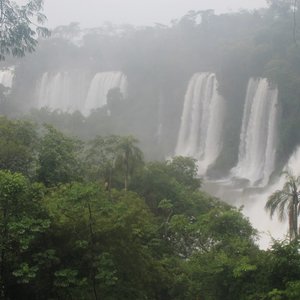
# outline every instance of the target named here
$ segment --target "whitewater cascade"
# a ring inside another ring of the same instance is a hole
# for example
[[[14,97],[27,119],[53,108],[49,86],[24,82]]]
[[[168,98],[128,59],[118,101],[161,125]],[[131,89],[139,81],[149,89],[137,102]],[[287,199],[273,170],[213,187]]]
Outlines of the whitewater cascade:
[[[269,214],[269,213],[265,211],[264,207],[267,200],[270,195],[276,191],[282,189],[286,181],[285,174],[281,174],[281,176],[276,180],[261,193],[254,194],[247,198],[244,202],[244,212],[251,222],[260,232],[261,239],[260,243],[260,247],[266,249],[269,247],[272,242],[270,235],[276,239],[282,239],[287,238],[288,230],[288,218],[283,222],[279,222],[277,212],[271,220]],[[283,169],[283,171],[289,171],[292,175],[297,177],[300,176],[300,145],[290,157],[287,163]]]
[[[113,88],[118,87],[124,96],[127,90],[127,80],[125,76],[120,72],[104,72],[102,73],[97,73],[92,80],[89,89],[85,103],[83,112],[87,115],[93,108],[101,107],[106,104],[107,99],[106,98],[108,91]]]
[[[4,69],[2,69],[0,71],[0,85],[1,83],[4,87],[11,88],[12,88],[14,76],[14,68],[12,67]]]
[[[205,174],[209,166],[216,160],[220,153],[222,145],[222,131],[224,119],[225,106],[224,99],[217,93],[217,82],[215,74],[209,73],[195,73],[192,77],[189,83],[185,96],[180,128],[176,147],[175,151],[175,155],[191,156],[198,160],[198,168],[199,174]]]
[[[84,115],[88,115],[94,109],[102,107],[106,104],[106,97],[109,90],[113,88],[120,88],[121,94],[126,95],[127,89],[127,78],[122,72],[105,72],[97,73],[92,77],[85,73],[80,71],[75,71],[69,72],[68,71],[55,73],[45,72],[42,76],[37,85],[36,92],[36,105],[38,108],[47,107],[51,109],[57,109],[70,112],[77,110],[81,111]]]
[[[274,170],[276,150],[276,136],[277,128],[276,128],[278,105],[278,92],[277,88],[271,88],[266,78],[262,78],[256,79],[252,78],[249,80],[244,109],[242,127],[240,137],[239,156],[237,165],[231,170],[231,174],[235,177],[248,179],[251,186],[255,185],[264,186],[268,183],[270,175]]]

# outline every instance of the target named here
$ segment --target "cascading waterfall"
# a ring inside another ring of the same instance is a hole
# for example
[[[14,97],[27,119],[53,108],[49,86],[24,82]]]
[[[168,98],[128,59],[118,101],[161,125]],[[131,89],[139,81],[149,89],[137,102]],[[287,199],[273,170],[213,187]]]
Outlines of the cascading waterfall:
[[[40,108],[45,107],[52,109],[57,109],[70,112],[77,110],[81,111],[85,115],[89,115],[92,109],[95,109],[101,107],[106,104],[106,97],[109,90],[116,87],[119,87],[122,93],[126,95],[127,87],[127,80],[125,75],[120,72],[104,72],[95,74],[93,78],[88,74],[78,71],[74,71],[70,72],[59,72],[55,73],[45,72],[42,76],[37,85],[36,92],[36,107]]]
[[[14,74],[14,69],[15,68],[12,67],[8,68],[0,70],[0,84],[7,88],[12,88],[13,84]]]
[[[276,239],[283,239],[287,235],[288,231],[288,223],[286,219],[284,223],[278,221],[277,214],[271,219],[270,218],[269,213],[266,212],[264,208],[266,202],[269,196],[276,191],[282,189],[286,181],[285,175],[283,174],[262,192],[253,194],[248,197],[244,200],[244,212],[256,229],[257,228],[259,230],[261,238],[260,243],[260,247],[265,249],[268,248],[271,242],[270,234],[272,234],[272,237]],[[292,175],[297,177],[300,176],[300,145],[291,156],[282,171],[289,171]]]
[[[84,115],[88,115],[91,110],[97,108],[104,106],[107,102],[106,96],[109,90],[113,88],[118,87],[123,95],[126,94],[127,88],[127,81],[126,77],[123,73],[119,72],[103,72],[101,73],[97,73],[92,80],[90,85],[85,103],[83,111]]]
[[[267,79],[264,78],[256,79],[251,78],[248,85],[245,104],[241,133],[240,137],[239,156],[238,163],[231,171],[232,175],[235,177],[248,179],[251,185],[265,186],[268,182],[270,176],[274,169],[276,150],[276,124],[277,118],[278,90],[269,86]]]
[[[82,72],[76,71],[71,72],[63,72],[51,73],[47,72],[42,75],[42,77],[37,86],[37,103],[36,105],[38,108],[47,107],[51,109],[58,109],[63,111],[67,111],[71,112],[77,110],[81,110],[82,103],[85,99],[88,86],[88,76]]]
[[[225,106],[224,99],[217,93],[217,82],[215,74],[209,73],[195,73],[189,83],[185,97],[183,111],[181,119],[181,123],[175,153],[175,155],[191,156],[198,160],[198,166],[199,174],[205,174],[209,166],[214,163],[220,153],[222,145],[222,131],[224,119]]]

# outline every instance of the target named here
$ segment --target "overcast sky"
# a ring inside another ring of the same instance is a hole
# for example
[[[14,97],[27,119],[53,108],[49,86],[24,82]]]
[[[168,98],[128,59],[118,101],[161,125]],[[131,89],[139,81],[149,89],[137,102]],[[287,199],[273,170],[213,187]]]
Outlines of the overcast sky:
[[[51,28],[60,25],[65,25],[75,21],[80,23],[82,27],[96,27],[107,21],[116,24],[122,24],[127,23],[135,25],[152,25],[155,23],[169,24],[172,19],[177,19],[181,17],[191,10],[215,9],[216,13],[231,11],[237,11],[240,9],[254,9],[266,6],[266,0],[44,0],[44,12],[48,19],[47,26]],[[26,0],[15,0],[18,2],[23,2]]]

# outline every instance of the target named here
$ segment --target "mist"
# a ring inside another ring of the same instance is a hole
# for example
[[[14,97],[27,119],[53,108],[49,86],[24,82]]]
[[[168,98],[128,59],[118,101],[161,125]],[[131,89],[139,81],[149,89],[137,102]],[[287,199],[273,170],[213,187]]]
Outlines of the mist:
[[[242,9],[247,9],[252,10],[266,7],[266,0],[245,0],[241,1],[235,0],[214,0],[206,1],[188,0],[184,1],[176,0],[149,1],[145,0],[129,0],[125,1],[119,0],[103,0],[99,1],[95,0],[89,0],[85,1],[77,0],[44,0],[44,12],[48,18],[47,25],[51,28],[61,25],[66,25],[72,22],[79,22],[82,28],[88,28],[97,27],[107,22],[117,25],[126,24],[131,24],[137,26],[152,26],[158,23],[169,25],[172,20],[178,19],[191,10],[202,10],[213,9],[217,13],[236,12]],[[25,3],[25,0],[17,0],[16,3]]]
[[[295,294],[300,275],[296,264],[286,266],[287,261],[299,258],[298,227],[300,173],[299,164],[300,59],[298,45],[300,41],[300,11],[297,5],[283,0],[261,1],[136,1],[112,1],[46,0],[42,6],[40,0],[33,0],[29,6],[4,5],[2,29],[7,35],[2,36],[0,71],[0,210],[0,224],[4,239],[0,261],[7,276],[0,274],[0,296],[11,299],[97,299],[142,299],[172,300],[177,299],[269,299],[275,293],[288,297]],[[295,277],[279,270],[293,268]],[[14,2],[24,5],[28,0]]]

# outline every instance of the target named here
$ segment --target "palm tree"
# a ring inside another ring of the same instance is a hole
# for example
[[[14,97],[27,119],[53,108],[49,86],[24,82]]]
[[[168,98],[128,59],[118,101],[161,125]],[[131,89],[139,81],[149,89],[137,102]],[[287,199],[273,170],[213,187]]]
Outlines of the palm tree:
[[[137,167],[143,164],[143,154],[142,152],[136,145],[139,141],[131,136],[126,136],[121,138],[117,147],[118,147],[118,153],[117,164],[119,164],[123,170],[124,172],[124,188],[127,192],[129,178],[133,174]]]
[[[104,180],[106,188],[110,191],[112,187],[112,179],[115,167],[115,163],[118,157],[119,153],[117,152],[121,137],[113,135],[105,137],[98,136],[90,142],[87,148],[85,155],[85,161],[87,166],[88,174],[88,178],[91,180],[95,180],[100,179]]]
[[[272,217],[277,210],[278,214],[279,221],[285,220],[286,216],[288,216],[289,224],[289,234],[290,240],[298,239],[298,216],[300,211],[299,200],[299,193],[298,188],[300,185],[300,176],[298,177],[291,174],[292,173],[288,171],[284,173],[287,180],[282,189],[283,190],[278,190],[273,193],[268,199],[265,206],[265,209],[270,212],[270,216]]]
[[[90,142],[89,146],[86,151],[86,161],[89,179],[94,180],[98,178],[104,179],[106,188],[110,191],[112,186],[113,174],[117,176],[121,174],[124,176],[124,189],[127,190],[128,186],[128,182],[130,178],[137,169],[139,167],[143,165],[143,153],[136,145],[139,141],[131,136],[124,136],[124,137],[112,135],[105,137],[98,137]]]

